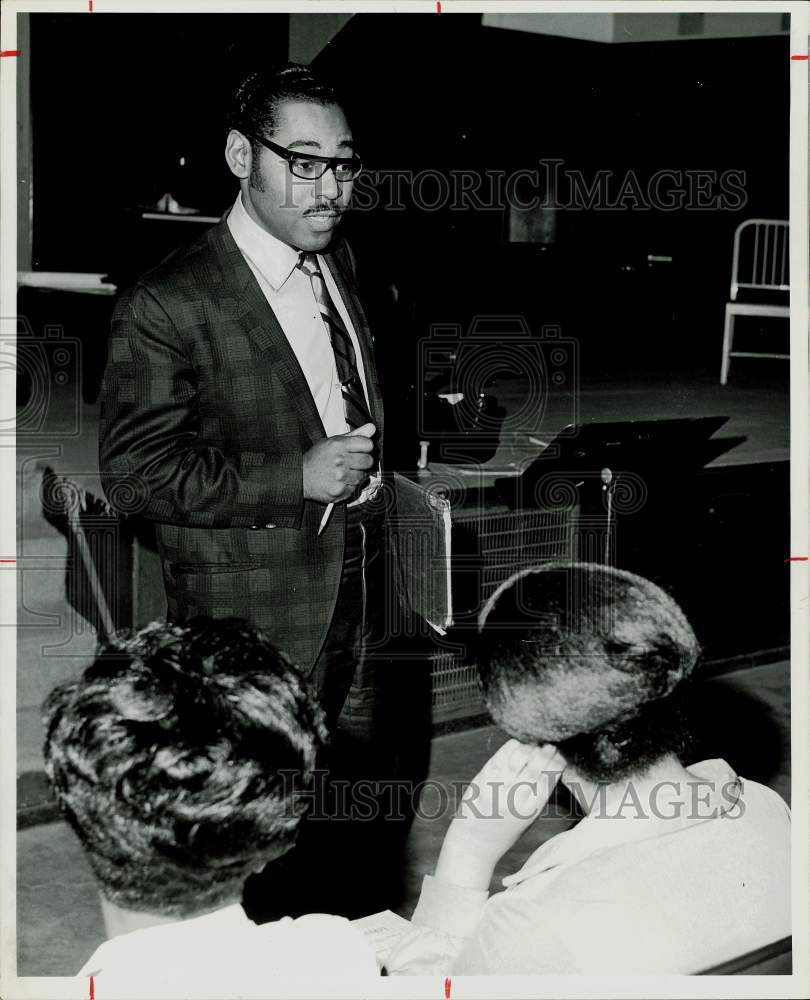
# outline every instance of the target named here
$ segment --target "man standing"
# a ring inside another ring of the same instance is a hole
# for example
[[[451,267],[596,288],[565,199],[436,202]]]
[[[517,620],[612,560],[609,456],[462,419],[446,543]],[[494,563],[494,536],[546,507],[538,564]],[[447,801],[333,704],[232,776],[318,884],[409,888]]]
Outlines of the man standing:
[[[303,66],[288,65],[271,73],[251,73],[236,90],[229,115],[225,157],[241,189],[226,219],[145,276],[119,300],[115,311],[102,402],[100,461],[103,485],[113,507],[121,496],[138,496],[139,515],[155,522],[170,617],[183,620],[199,614],[242,617],[261,628],[307,672],[318,691],[331,729],[342,712],[341,728],[362,742],[370,740],[375,723],[375,666],[362,652],[378,615],[366,595],[382,603],[382,523],[379,463],[383,418],[370,332],[356,293],[353,256],[335,234],[361,168],[348,122],[333,90]]]

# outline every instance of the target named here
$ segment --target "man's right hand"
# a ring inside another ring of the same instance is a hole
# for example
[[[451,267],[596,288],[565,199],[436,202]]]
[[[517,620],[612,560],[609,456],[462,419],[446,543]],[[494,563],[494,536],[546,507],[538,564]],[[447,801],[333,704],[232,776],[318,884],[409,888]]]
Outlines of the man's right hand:
[[[377,432],[374,423],[368,423],[348,433],[325,438],[314,445],[303,455],[303,490],[305,498],[323,503],[336,503],[350,498],[359,484],[366,479],[374,464],[372,436]]]

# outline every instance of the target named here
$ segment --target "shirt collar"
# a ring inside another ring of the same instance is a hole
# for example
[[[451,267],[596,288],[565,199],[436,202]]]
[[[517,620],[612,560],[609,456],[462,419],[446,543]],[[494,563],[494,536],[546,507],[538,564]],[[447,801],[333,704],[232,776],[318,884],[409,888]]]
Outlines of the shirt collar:
[[[237,196],[232,209],[228,216],[227,223],[238,247],[276,293],[283,286],[297,265],[299,258],[299,252],[276,238],[256,223],[246,211],[240,192]]]
[[[621,816],[586,816],[573,828],[553,837],[535,850],[518,872],[503,878],[504,887],[514,886],[542,872],[576,863],[593,853],[630,842],[644,840],[680,831],[687,827],[735,812],[742,796],[742,782],[724,760],[716,759],[689,765],[688,770],[699,779],[696,793],[689,789],[663,784],[655,797],[656,812],[647,809],[648,803],[643,803],[640,811],[629,798]],[[695,808],[694,793],[702,797],[702,803]]]

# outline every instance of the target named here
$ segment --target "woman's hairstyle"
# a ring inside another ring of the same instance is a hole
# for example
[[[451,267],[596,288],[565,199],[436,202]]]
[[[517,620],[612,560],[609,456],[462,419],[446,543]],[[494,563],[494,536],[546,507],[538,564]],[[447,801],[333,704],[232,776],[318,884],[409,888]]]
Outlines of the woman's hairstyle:
[[[271,138],[278,126],[278,112],[280,104],[286,100],[306,101],[317,104],[342,106],[342,102],[332,85],[317,75],[308,67],[290,63],[275,68],[254,70],[243,76],[232,92],[225,120],[226,132],[235,129],[249,136],[260,136]],[[252,142],[252,147],[256,156],[261,147]]]
[[[239,897],[245,877],[290,847],[303,810],[296,795],[311,782],[316,755],[327,737],[322,713],[300,672],[269,640],[242,620],[198,618],[186,624],[153,623],[130,638],[118,638],[105,647],[79,680],[56,688],[45,702],[45,768],[60,806],[86,850],[105,897],[123,908],[176,916],[212,909]]]
[[[524,742],[557,744],[568,760],[585,776],[598,781],[614,781],[639,772],[668,753],[682,753],[689,737],[679,684],[694,670],[700,647],[690,625],[676,602],[655,584],[632,573],[594,564],[553,563],[518,573],[501,585],[488,601],[479,618],[479,667],[489,709],[495,722],[510,735]]]

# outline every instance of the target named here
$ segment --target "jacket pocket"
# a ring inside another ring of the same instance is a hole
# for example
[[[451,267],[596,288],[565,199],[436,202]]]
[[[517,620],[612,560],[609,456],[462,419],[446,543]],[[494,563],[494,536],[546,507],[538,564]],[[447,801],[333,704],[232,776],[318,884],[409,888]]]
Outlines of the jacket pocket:
[[[241,561],[237,562],[197,563],[169,563],[168,567],[170,576],[175,577],[179,575],[208,575],[240,573],[260,568],[260,563],[253,561]]]

